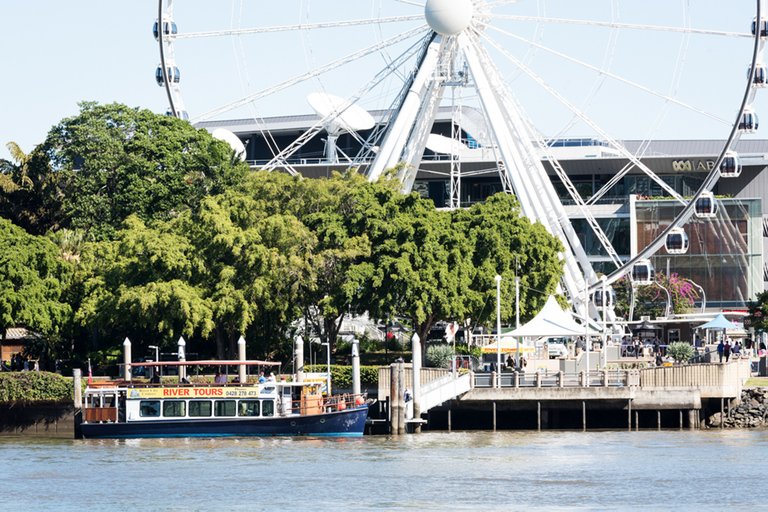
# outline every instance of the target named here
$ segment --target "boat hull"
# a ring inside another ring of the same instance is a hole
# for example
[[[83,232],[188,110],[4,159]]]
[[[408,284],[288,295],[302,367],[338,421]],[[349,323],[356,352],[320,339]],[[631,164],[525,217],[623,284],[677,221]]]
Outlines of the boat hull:
[[[191,419],[100,423],[83,423],[80,426],[84,438],[140,438],[163,437],[208,437],[231,436],[363,436],[368,410],[367,405],[356,408],[343,411],[304,416],[215,419],[189,420]]]

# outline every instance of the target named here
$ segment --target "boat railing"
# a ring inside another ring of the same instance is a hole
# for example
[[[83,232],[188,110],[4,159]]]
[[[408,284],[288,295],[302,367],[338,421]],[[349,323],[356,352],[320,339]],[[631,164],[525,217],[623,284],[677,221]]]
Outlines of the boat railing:
[[[334,412],[357,408],[365,404],[367,394],[344,394],[328,397],[324,397],[320,395],[312,395],[304,396],[297,400],[292,400],[290,409],[293,414],[308,415],[325,413],[326,412]]]
[[[511,387],[520,388],[543,387],[543,388],[560,387],[615,387],[636,386],[640,384],[638,370],[599,370],[587,372],[558,372],[554,373],[540,372],[502,372],[498,381],[498,386],[505,388]],[[497,387],[497,381],[495,372],[490,373],[474,373],[474,387],[478,388]]]

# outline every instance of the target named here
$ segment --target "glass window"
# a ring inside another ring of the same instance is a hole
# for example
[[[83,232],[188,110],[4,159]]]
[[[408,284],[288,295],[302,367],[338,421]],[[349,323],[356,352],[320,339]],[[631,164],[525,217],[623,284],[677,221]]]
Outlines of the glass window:
[[[257,400],[241,400],[239,403],[239,416],[259,416],[260,408],[260,402]]]
[[[163,416],[168,417],[182,417],[186,416],[186,405],[185,401],[165,401],[163,404]]]
[[[680,340],[680,330],[678,329],[670,329],[668,332],[668,343],[672,343],[681,341]]]
[[[232,400],[217,400],[214,404],[214,416],[236,416],[236,401]]]
[[[160,400],[156,401],[140,401],[140,417],[160,417]]]
[[[262,406],[262,415],[265,416],[273,416],[274,414],[274,401],[269,400],[271,401],[263,401]]]
[[[211,401],[203,401],[195,400],[189,402],[189,416],[200,417],[206,417],[211,416]]]

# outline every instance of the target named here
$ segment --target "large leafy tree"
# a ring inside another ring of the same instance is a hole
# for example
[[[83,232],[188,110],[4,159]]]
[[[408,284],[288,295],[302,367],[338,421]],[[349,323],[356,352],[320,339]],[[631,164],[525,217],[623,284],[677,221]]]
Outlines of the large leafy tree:
[[[475,205],[467,210],[455,210],[454,223],[456,230],[465,234],[471,244],[470,256],[474,270],[471,288],[467,292],[467,313],[474,323],[495,323],[495,275],[501,275],[501,316],[504,323],[513,323],[516,316],[515,291],[515,276],[520,276],[520,310],[521,322],[531,318],[543,307],[549,293],[554,293],[563,273],[559,254],[563,249],[562,243],[555,237],[548,233],[541,223],[533,223],[522,215],[518,202],[514,196],[501,192],[491,197],[484,203]]]
[[[7,220],[0,218],[0,266],[0,335],[5,338],[8,327],[25,327],[44,334],[56,334],[70,318],[71,310],[69,305],[60,300],[66,283],[71,274],[71,266],[59,257],[59,249],[47,238],[30,235]]]
[[[758,292],[754,300],[751,300],[748,305],[748,317],[751,322],[752,327],[758,332],[764,332],[768,331],[768,291]]]
[[[44,145],[55,172],[70,172],[72,177],[65,190],[65,208],[69,226],[90,231],[99,239],[109,239],[127,217],[134,215],[144,221],[171,219],[188,209],[197,207],[204,196],[219,194],[241,181],[248,171],[247,165],[239,161],[226,143],[215,139],[205,130],[198,130],[182,120],[119,104],[102,105],[83,101],[79,115],[63,120],[50,131]]]
[[[404,197],[392,187],[381,183],[363,185],[351,216],[352,229],[356,232],[367,233],[372,245],[371,256],[349,270],[351,278],[346,286],[348,294],[358,293],[360,303],[376,318],[384,318],[395,313],[411,319],[418,335],[423,339],[434,324],[442,319],[463,318],[466,312],[465,293],[470,285],[473,273],[470,258],[471,252],[466,235],[453,229],[449,213],[436,210],[432,202],[421,198],[416,192]]]

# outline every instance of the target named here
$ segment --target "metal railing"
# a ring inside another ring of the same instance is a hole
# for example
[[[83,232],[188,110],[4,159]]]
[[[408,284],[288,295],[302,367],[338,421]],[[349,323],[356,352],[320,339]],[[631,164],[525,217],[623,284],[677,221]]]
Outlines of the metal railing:
[[[641,383],[638,370],[601,370],[586,372],[559,372],[555,373],[541,372],[522,373],[514,372],[502,372],[498,379],[495,372],[474,374],[474,388],[493,388],[497,379],[500,383],[501,388],[527,388],[540,387],[544,388],[563,387],[616,387],[637,386]]]

